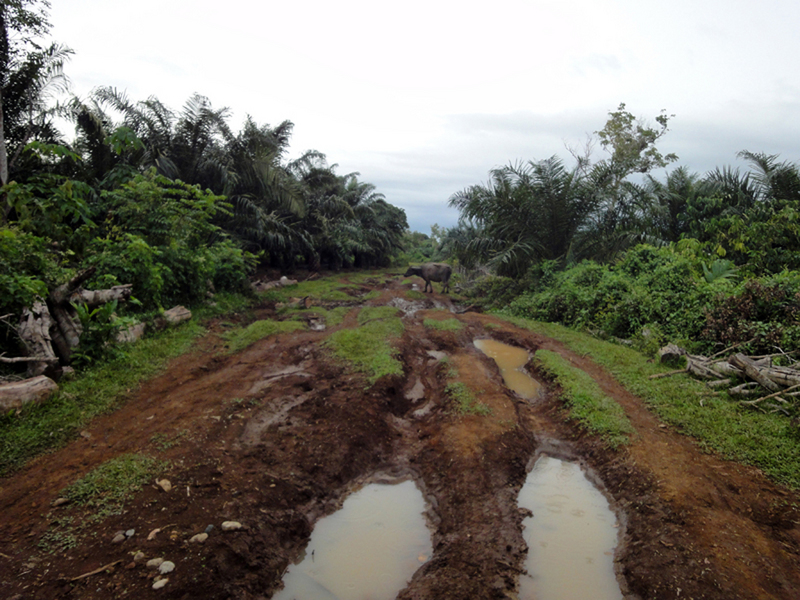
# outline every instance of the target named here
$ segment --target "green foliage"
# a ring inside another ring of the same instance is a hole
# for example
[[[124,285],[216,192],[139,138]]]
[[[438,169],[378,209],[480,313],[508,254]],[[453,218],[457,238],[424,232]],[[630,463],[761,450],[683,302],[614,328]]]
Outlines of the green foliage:
[[[633,433],[634,429],[621,406],[604,394],[591,377],[583,371],[571,365],[558,354],[545,350],[538,350],[535,354],[535,364],[552,378],[561,389],[564,401],[570,408],[570,415],[590,431],[599,435],[612,449],[629,443],[629,436]]]
[[[675,154],[662,155],[654,144],[668,131],[668,121],[675,115],[668,115],[663,110],[655,119],[658,126],[652,127],[635,117],[627,110],[625,103],[620,103],[616,111],[609,112],[609,118],[603,128],[596,133],[602,147],[610,153],[610,162],[615,172],[622,178],[631,173],[646,173],[656,168],[663,168],[678,158]]]
[[[108,357],[119,357],[123,354],[115,343],[115,337],[119,331],[136,322],[130,318],[120,318],[115,315],[118,304],[117,299],[90,310],[85,304],[72,304],[76,312],[82,327],[79,346],[75,349],[71,358],[75,367],[82,367]]]
[[[228,349],[228,353],[231,354],[238,352],[246,348],[261,339],[281,333],[285,333],[305,328],[304,324],[294,321],[259,320],[249,325],[245,328],[227,332],[224,336],[227,342]]]
[[[0,227],[0,314],[19,314],[23,307],[30,306],[36,296],[46,297],[49,286],[55,285],[64,275],[64,271],[60,268],[55,256],[51,253],[46,239],[21,231],[16,228]]]

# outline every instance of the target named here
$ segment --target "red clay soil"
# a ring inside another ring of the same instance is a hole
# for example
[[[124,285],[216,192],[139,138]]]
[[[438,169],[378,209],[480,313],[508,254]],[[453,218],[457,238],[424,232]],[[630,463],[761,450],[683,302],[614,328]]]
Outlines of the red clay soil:
[[[517,508],[516,497],[536,456],[542,452],[580,462],[609,499],[622,525],[615,561],[618,581],[626,599],[800,599],[800,532],[797,494],[770,482],[759,470],[719,459],[664,424],[590,359],[575,355],[559,343],[479,313],[454,314],[448,297],[434,293],[423,300],[410,299],[401,278],[380,278],[362,286],[362,292],[379,290],[379,298],[362,303],[355,297],[347,320],[335,328],[280,335],[260,341],[234,356],[225,354],[217,323],[191,353],[174,360],[163,374],[134,390],[119,411],[95,419],[72,444],[36,459],[0,483],[0,599],[216,598],[269,599],[282,585],[282,575],[306,545],[316,520],[336,510],[349,493],[372,481],[414,479],[428,501],[434,550],[398,598],[450,599],[515,598],[527,551],[521,532],[524,513]],[[637,432],[630,446],[613,451],[570,421],[551,385],[534,401],[524,401],[504,387],[496,365],[472,345],[477,337],[491,337],[535,352],[539,348],[554,350],[591,375],[607,394],[623,405]],[[354,326],[359,307],[389,303],[403,310],[406,331],[398,345],[405,374],[384,378],[372,385],[333,359],[322,343],[337,328]],[[169,492],[150,484],[127,503],[122,513],[103,518],[82,506],[52,505],[64,488],[110,458],[136,452],[170,462],[161,475],[173,484]],[[453,369],[492,411],[488,416],[459,416],[444,388]],[[162,557],[177,565],[162,589],[151,588],[158,573],[133,559],[138,551],[147,559]],[[464,328],[445,332],[423,325],[424,319],[458,318]],[[253,318],[275,318],[275,307],[265,303]],[[238,521],[242,529],[223,532],[223,521]],[[111,542],[119,531],[136,530],[122,542]],[[213,525],[205,542],[188,541]]]

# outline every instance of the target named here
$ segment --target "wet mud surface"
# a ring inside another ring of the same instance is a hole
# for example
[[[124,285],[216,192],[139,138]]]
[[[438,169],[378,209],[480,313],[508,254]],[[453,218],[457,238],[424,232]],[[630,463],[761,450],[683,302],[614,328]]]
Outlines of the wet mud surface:
[[[381,293],[374,299],[354,306],[342,325],[322,331],[295,332],[262,340],[236,355],[225,355],[219,327],[213,323],[195,351],[174,361],[164,373],[133,391],[119,411],[95,419],[80,438],[0,481],[0,597],[12,599],[101,598],[222,598],[269,599],[279,588],[288,565],[302,553],[316,521],[339,508],[348,494],[371,482],[413,478],[428,502],[433,552],[398,598],[516,598],[527,551],[516,497],[537,454],[544,453],[579,461],[610,500],[622,526],[614,565],[625,598],[800,598],[800,532],[797,494],[771,483],[757,470],[704,453],[695,441],[666,426],[590,359],[573,354],[559,343],[479,313],[457,313],[447,296],[435,294],[422,301],[408,297],[409,283],[382,274],[363,287]],[[524,401],[505,387],[496,364],[472,345],[474,338],[490,337],[534,352],[541,347],[558,352],[592,376],[625,410],[637,431],[631,446],[612,451],[570,422],[554,388],[546,385],[538,398]],[[373,386],[333,358],[321,344],[335,328],[354,327],[360,306],[389,304],[404,309],[405,332],[398,344],[403,376],[382,378]],[[172,482],[170,492],[150,484],[130,500],[123,513],[99,519],[88,509],[67,505],[52,507],[62,489],[108,459],[133,451],[171,462],[163,476]],[[489,415],[459,415],[445,389],[452,368],[492,411]],[[138,550],[148,559],[162,557],[176,564],[163,589],[152,589],[157,572],[133,561]],[[424,319],[458,319],[464,327],[456,332],[424,327]],[[254,319],[274,318],[276,307],[267,303],[255,310]],[[74,541],[53,552],[59,533],[74,532]],[[113,544],[116,532],[134,529],[134,536]],[[242,529],[222,532],[223,521],[238,521]],[[213,525],[205,542],[189,541]]]

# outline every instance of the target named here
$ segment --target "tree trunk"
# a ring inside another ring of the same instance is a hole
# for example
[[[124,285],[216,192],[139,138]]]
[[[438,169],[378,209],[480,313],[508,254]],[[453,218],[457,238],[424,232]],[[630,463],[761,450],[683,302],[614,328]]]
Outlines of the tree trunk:
[[[33,377],[47,373],[58,378],[59,362],[51,343],[50,329],[53,322],[47,306],[43,301],[37,300],[30,309],[24,309],[19,326],[19,336],[25,347],[29,357],[41,357],[41,361],[29,362],[28,367],[28,376]]]

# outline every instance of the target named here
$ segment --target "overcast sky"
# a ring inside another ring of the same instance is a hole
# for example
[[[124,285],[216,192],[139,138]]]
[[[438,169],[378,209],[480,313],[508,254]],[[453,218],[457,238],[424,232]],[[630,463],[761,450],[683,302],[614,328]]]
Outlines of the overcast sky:
[[[609,112],[624,102],[631,113],[651,121],[663,109],[674,116],[660,150],[679,154],[679,163],[701,173],[722,165],[744,166],[735,156],[741,150],[771,153],[793,162],[800,160],[800,4],[794,0],[496,0],[482,2],[426,0],[262,0],[51,0],[52,38],[76,51],[66,70],[76,94],[85,97],[94,86],[109,85],[126,91],[132,101],[154,96],[176,111],[196,92],[208,97],[215,108],[229,107],[233,115],[229,125],[238,130],[248,113],[260,124],[276,125],[287,119],[295,124],[290,157],[312,148],[325,153],[340,175],[357,171],[392,203],[405,210],[412,230],[429,233],[431,224],[454,226],[458,214],[446,205],[452,193],[488,179],[489,169],[520,160],[540,160],[556,154],[569,160],[565,145],[580,146],[589,134],[603,127]]]

